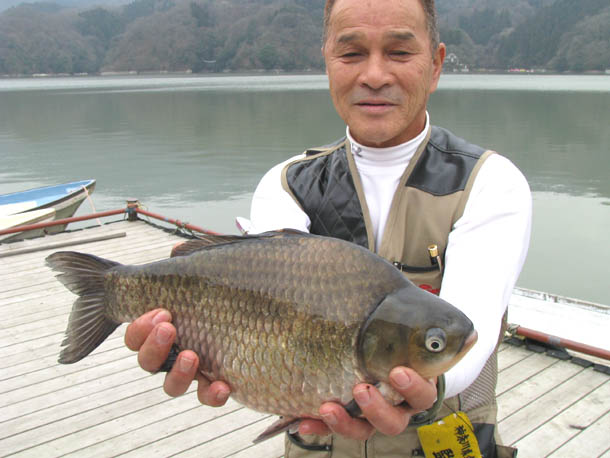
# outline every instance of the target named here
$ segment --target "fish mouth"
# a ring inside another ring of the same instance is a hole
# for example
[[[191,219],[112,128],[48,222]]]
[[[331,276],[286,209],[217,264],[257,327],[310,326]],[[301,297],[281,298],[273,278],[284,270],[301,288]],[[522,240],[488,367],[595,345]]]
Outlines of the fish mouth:
[[[477,331],[473,329],[471,333],[469,335],[465,340],[459,352],[458,353],[458,358],[461,359],[474,345],[477,341],[478,339],[478,335]]]

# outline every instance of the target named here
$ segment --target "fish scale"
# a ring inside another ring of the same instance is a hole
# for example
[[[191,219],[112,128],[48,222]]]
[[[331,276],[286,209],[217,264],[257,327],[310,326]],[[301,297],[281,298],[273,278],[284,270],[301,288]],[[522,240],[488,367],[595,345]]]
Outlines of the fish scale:
[[[47,258],[48,264],[62,273],[57,277],[79,297],[74,305],[60,358],[61,363],[74,363],[90,352],[122,322],[131,321],[150,310],[161,307],[170,311],[177,333],[175,342],[180,349],[190,349],[198,353],[201,372],[211,380],[223,380],[229,384],[233,399],[251,408],[291,418],[317,417],[319,406],[327,400],[347,404],[352,398],[352,388],[359,382],[387,382],[390,369],[396,365],[410,365],[428,375],[436,375],[457,361],[471,344],[472,324],[461,312],[438,298],[417,288],[389,263],[366,249],[344,241],[294,232],[278,232],[248,237],[229,236],[189,242],[180,256],[141,266],[125,266],[86,254],[67,252],[55,253]],[[423,348],[427,328],[437,329],[442,326],[450,351],[441,356]]]

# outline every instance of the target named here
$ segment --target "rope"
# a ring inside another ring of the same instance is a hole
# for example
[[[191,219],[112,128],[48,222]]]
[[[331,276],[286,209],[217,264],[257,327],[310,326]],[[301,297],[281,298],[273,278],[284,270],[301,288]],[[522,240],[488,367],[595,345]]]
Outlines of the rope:
[[[91,207],[94,214],[97,213],[97,212],[94,205],[87,188],[83,185],[82,187],[85,193],[87,199]],[[96,218],[97,222],[99,226],[102,226],[101,220],[98,218]]]

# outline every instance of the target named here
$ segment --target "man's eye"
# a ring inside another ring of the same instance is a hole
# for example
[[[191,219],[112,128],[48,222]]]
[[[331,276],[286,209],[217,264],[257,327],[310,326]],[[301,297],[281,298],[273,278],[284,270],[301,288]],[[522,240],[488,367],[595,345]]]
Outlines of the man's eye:
[[[345,53],[341,55],[341,57],[346,58],[351,58],[360,56],[360,53],[354,52],[348,52],[350,53]]]

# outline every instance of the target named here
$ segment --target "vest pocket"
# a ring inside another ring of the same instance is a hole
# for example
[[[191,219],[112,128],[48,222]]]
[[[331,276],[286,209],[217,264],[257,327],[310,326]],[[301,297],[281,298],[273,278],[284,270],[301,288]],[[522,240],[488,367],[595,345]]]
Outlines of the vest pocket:
[[[438,267],[439,266],[412,266],[398,262],[392,262],[393,265],[404,273],[407,278],[419,287],[433,294],[437,295],[439,294],[442,280],[442,274]]]
[[[436,266],[426,266],[422,267],[418,266],[411,266],[395,261],[391,263],[397,268],[403,272],[407,274],[412,273],[410,274],[421,273],[427,273],[437,271],[440,269]]]

